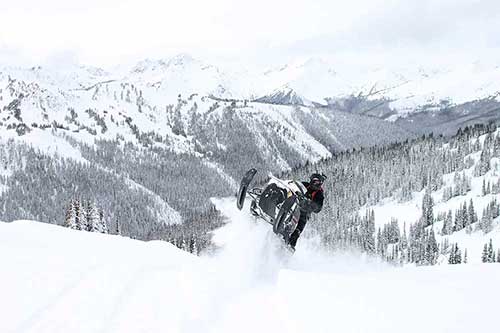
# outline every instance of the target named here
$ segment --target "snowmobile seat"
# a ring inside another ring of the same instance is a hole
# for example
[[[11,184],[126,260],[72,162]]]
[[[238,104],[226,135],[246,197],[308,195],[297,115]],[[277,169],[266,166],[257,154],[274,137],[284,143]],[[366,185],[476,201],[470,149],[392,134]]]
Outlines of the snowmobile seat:
[[[276,184],[272,183],[265,188],[260,197],[259,201],[259,205],[263,212],[264,212],[268,215],[274,220],[276,216],[276,209],[277,205],[281,204],[286,198],[286,190],[279,187]]]

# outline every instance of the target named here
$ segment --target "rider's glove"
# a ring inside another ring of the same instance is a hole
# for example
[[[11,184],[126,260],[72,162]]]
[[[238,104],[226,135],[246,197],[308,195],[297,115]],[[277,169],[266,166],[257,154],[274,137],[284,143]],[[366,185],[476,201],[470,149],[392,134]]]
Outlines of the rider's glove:
[[[314,210],[313,206],[313,202],[309,199],[304,196],[299,196],[298,204],[302,211],[304,211],[308,213],[313,211]]]

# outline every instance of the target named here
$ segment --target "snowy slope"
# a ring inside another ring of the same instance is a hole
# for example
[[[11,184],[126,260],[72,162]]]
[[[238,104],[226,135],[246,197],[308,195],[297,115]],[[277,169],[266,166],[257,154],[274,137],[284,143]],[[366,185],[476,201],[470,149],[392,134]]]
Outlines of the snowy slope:
[[[455,173],[443,175],[444,185],[440,190],[432,192],[434,217],[446,213],[451,210],[454,215],[464,202],[470,203],[471,199],[480,221],[483,211],[493,199],[499,199],[499,194],[482,194],[482,187],[483,181],[495,183],[500,179],[500,161],[497,157],[490,160],[491,169],[483,176],[474,177],[474,169],[479,160],[480,151],[466,156],[476,161],[473,165],[464,171],[465,175],[471,179],[471,189],[464,195],[456,196],[448,200],[444,200],[443,195],[444,188],[448,186],[454,186],[453,180]],[[368,210],[374,210],[376,228],[382,228],[386,224],[390,223],[392,218],[396,218],[402,231],[405,225],[407,234],[411,225],[420,219],[422,212],[422,200],[426,190],[413,193],[412,200],[402,203],[393,198],[386,198],[376,205],[364,207],[361,211],[363,215]],[[472,233],[467,233],[465,229],[450,235],[442,235],[443,221],[436,222],[433,226],[438,244],[447,239],[450,244],[457,243],[460,248],[467,248],[469,261],[473,263],[481,262],[481,255],[484,245],[491,239],[496,249],[500,244],[500,217],[493,220],[493,230],[487,233],[479,230],[477,224],[472,226]],[[477,139],[484,143],[485,134]],[[497,131],[491,135],[495,137],[500,131]]]
[[[75,231],[55,226],[27,221],[0,224],[0,249],[2,264],[0,268],[0,308],[2,315],[0,331],[5,332],[196,332],[312,332],[401,332],[468,332],[494,329],[496,322],[494,302],[499,296],[500,265],[464,265],[398,269],[352,255],[326,256],[316,250],[313,243],[301,245],[293,258],[286,260],[267,225],[255,221],[245,213],[237,211],[233,199],[215,202],[232,221],[213,235],[222,249],[211,256],[194,257],[164,242],[140,242],[121,237]]]

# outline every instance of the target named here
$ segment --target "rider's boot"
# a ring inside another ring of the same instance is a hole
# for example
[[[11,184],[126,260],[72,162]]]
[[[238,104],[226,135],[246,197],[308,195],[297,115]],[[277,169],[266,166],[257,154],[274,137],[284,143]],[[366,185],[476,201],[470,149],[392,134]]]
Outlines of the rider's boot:
[[[250,207],[251,214],[254,216],[258,217],[259,215],[257,205],[255,201],[256,200],[252,200]]]
[[[300,231],[297,229],[290,235],[288,244],[294,251],[298,239],[300,235]]]

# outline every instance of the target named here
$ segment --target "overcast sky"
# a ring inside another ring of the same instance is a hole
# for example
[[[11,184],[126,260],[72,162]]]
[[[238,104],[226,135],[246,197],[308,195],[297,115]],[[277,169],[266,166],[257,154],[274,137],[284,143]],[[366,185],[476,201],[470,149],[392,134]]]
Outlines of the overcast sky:
[[[437,54],[445,58],[490,56],[500,58],[500,0],[301,0],[180,0],[176,1],[136,0],[0,0],[0,62],[19,62],[38,64],[49,61],[76,60],[88,64],[108,66],[118,63],[135,61],[144,58],[164,58],[183,51],[204,58],[256,62],[285,62],[295,58],[317,55],[349,58],[355,56],[374,59],[389,54],[409,54],[420,57],[432,57]]]

